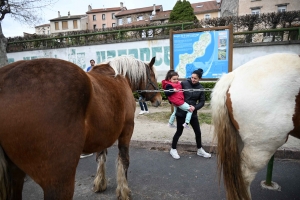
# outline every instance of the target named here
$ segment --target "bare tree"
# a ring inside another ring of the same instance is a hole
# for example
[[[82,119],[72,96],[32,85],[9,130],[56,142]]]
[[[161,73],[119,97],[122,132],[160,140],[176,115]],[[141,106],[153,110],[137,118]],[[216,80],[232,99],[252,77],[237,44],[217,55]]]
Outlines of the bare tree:
[[[13,19],[28,25],[33,25],[37,23],[42,19],[41,16],[42,11],[47,7],[58,1],[59,0],[0,0],[0,68],[8,63],[7,58],[6,48],[7,46],[7,40],[3,34],[2,28],[1,24],[7,14],[10,14]]]

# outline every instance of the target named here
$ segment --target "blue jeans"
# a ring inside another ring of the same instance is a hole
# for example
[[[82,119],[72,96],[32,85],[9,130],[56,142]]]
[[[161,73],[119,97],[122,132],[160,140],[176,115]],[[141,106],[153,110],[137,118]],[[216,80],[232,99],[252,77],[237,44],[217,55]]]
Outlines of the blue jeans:
[[[140,98],[139,96],[139,104],[142,111],[148,111],[148,108],[146,103],[141,96]]]
[[[184,111],[187,111],[187,114],[185,119],[185,123],[189,124],[191,119],[192,114],[193,113],[189,111],[190,106],[185,101],[185,103],[179,106],[177,107],[179,108]],[[175,105],[174,107],[174,111],[170,117],[169,122],[171,124],[173,124],[175,119],[175,116],[177,108]]]

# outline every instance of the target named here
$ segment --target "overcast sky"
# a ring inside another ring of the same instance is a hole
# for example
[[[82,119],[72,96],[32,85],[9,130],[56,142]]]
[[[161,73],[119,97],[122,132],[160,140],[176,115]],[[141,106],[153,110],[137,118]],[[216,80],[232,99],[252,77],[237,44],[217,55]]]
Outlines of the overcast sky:
[[[153,6],[153,4],[162,5],[164,11],[168,10],[172,10],[172,9],[175,4],[177,0],[164,0],[166,1],[158,0],[146,0],[148,1],[140,0],[90,0],[58,0],[55,4],[50,7],[44,9],[42,19],[43,19],[41,23],[35,25],[35,26],[48,23],[50,19],[56,18],[58,15],[58,11],[60,11],[61,16],[66,16],[69,10],[71,15],[76,15],[85,14],[88,9],[88,5],[91,5],[93,9],[101,8],[106,7],[106,8],[113,7],[119,7],[121,2],[123,2],[123,6],[127,7],[127,9],[132,9]],[[7,14],[2,22],[2,28],[4,36],[6,37],[23,36],[23,32],[34,33],[35,31],[34,27],[28,27],[28,25],[21,24],[17,21],[15,21],[11,18],[9,14]],[[208,0],[189,0],[190,3],[195,3],[205,1],[210,1]]]

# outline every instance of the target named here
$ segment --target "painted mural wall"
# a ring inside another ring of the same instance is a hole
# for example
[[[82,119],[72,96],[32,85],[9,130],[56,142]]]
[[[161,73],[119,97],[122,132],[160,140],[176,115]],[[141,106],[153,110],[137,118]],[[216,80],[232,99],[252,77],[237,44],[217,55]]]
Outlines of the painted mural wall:
[[[163,80],[167,71],[170,69],[170,39],[162,39],[160,40],[152,40],[109,44],[75,47],[42,50],[26,51],[11,53],[7,54],[9,63],[11,63],[20,60],[30,60],[40,58],[57,58],[73,62],[84,70],[88,68],[90,59],[94,59],[96,63],[100,63],[117,56],[124,55],[131,55],[145,62],[149,62],[155,55],[156,59],[155,65],[159,82]],[[242,48],[241,46],[233,48],[233,70],[245,63],[257,57],[273,53],[293,53],[300,54],[300,46],[298,41],[293,43],[277,44],[268,44],[252,45],[246,44]]]
[[[100,63],[117,56],[126,55],[131,55],[145,62],[150,62],[152,57],[156,57],[155,67],[159,71],[165,71],[169,69],[170,65],[170,53],[169,42],[168,38],[163,40],[154,40],[133,42],[121,43],[108,44],[89,46],[74,47],[57,49],[37,50],[31,51],[27,51],[12,53],[8,53],[8,62],[11,63],[20,60],[31,60],[39,58],[57,58],[69,61],[76,64],[84,70],[86,70],[89,65],[89,60],[94,59],[96,63]]]

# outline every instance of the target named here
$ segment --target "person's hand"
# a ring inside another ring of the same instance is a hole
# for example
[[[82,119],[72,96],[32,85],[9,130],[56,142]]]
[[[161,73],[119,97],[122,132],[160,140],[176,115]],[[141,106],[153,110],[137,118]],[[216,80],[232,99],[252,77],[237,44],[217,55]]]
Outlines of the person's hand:
[[[195,107],[191,105],[190,106],[189,111],[192,112],[195,110]]]
[[[174,89],[174,92],[178,92],[180,90]]]

